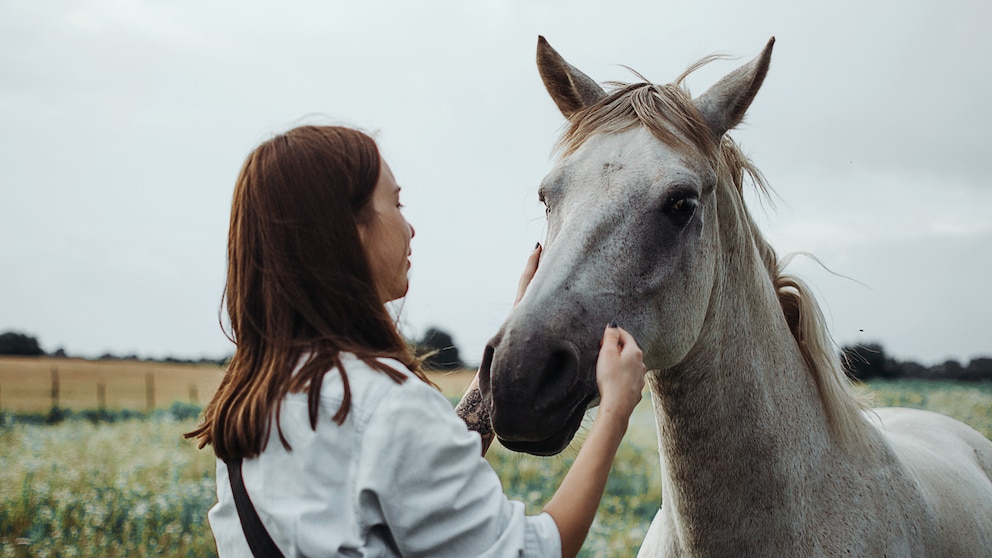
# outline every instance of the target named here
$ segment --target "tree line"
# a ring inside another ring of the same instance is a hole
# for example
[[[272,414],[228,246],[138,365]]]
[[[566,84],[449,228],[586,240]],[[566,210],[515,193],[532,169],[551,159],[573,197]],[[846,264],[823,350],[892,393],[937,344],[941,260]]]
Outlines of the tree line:
[[[992,358],[980,357],[972,359],[966,364],[953,359],[928,367],[912,361],[900,361],[888,356],[880,343],[868,343],[861,345],[844,346],[841,351],[842,361],[849,376],[858,381],[909,379],[967,381],[992,381]]]
[[[59,358],[72,358],[63,348],[59,348],[49,354],[42,349],[37,337],[22,332],[8,331],[0,334],[0,355],[13,356],[47,356]],[[117,355],[110,353],[104,353],[94,360],[130,360],[148,362],[157,362],[187,364],[213,364],[224,365],[230,357],[216,358],[184,359],[171,356],[159,359],[149,358],[142,358],[135,354]]]
[[[416,354],[422,359],[424,368],[429,370],[446,371],[461,369],[468,367],[461,359],[459,351],[450,334],[437,328],[431,327],[424,334],[420,340],[410,342]],[[21,332],[10,331],[0,334],[0,355],[17,356],[47,356],[68,358],[69,356],[64,349],[60,348],[49,354],[42,349],[37,337]],[[141,358],[134,354],[120,355],[105,353],[96,360],[127,360],[189,364],[216,364],[222,366],[228,362],[230,355],[217,359],[204,358],[198,359],[183,359],[170,356],[162,359]]]

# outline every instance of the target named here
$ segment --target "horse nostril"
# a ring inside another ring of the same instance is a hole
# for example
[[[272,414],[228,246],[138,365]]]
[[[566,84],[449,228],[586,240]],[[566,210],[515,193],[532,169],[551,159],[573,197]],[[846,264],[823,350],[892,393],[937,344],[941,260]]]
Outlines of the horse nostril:
[[[569,441],[585,410],[588,394],[584,379],[578,376],[582,362],[577,347],[569,340],[549,338],[543,335],[533,334],[525,336],[500,336],[491,340],[485,351],[479,372],[480,386],[483,398],[490,406],[491,418],[494,431],[503,442],[541,442],[558,436]]]
[[[551,352],[535,386],[536,392],[543,395],[535,400],[539,401],[557,402],[561,397],[566,395],[572,388],[576,380],[578,365],[578,357],[574,350],[567,347],[562,347]]]
[[[491,393],[491,369],[494,353],[494,348],[492,343],[488,343],[485,348],[482,361],[478,372],[479,378],[479,385],[480,391],[484,399],[487,394]]]

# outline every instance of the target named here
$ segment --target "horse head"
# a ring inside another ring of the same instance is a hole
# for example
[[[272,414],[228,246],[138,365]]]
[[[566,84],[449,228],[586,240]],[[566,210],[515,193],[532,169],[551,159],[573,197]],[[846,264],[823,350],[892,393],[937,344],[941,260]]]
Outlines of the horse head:
[[[596,82],[566,62],[542,37],[538,42],[537,63],[548,92],[569,123],[561,143],[561,155],[537,192],[547,211],[547,235],[539,268],[525,295],[486,348],[480,375],[482,394],[490,403],[494,429],[502,444],[510,449],[540,455],[557,454],[571,442],[587,409],[599,403],[594,369],[604,325],[614,320],[633,333],[641,344],[648,369],[665,371],[683,360],[698,344],[717,284],[725,270],[721,259],[735,248],[719,224],[718,207],[738,205],[722,198],[740,194],[718,184],[735,182],[725,161],[725,133],[739,123],[761,85],[769,65],[773,38],[757,58],[726,76],[695,100],[679,85],[633,84],[606,93]]]

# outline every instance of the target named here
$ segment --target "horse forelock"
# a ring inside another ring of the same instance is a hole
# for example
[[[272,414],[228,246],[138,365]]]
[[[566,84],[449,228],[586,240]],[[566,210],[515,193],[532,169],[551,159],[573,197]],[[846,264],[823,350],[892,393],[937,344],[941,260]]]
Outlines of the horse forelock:
[[[562,157],[572,154],[592,135],[600,133],[618,133],[643,125],[661,142],[688,156],[700,156],[710,161],[720,178],[718,187],[733,188],[738,201],[744,206],[743,192],[748,182],[767,198],[770,191],[762,174],[744,154],[728,134],[716,140],[683,83],[685,77],[696,69],[718,57],[709,57],[694,64],[673,83],[660,85],[644,82],[631,84],[613,83],[614,89],[599,101],[574,114],[557,147]],[[746,209],[740,213],[747,221],[746,228],[750,230],[765,269],[773,285],[785,319],[817,386],[821,401],[835,436],[842,447],[855,448],[865,435],[863,412],[868,406],[867,400],[856,392],[844,372],[817,301],[803,281],[783,271],[790,258],[780,259],[761,233]]]
[[[702,116],[692,103],[688,91],[679,84],[658,85],[645,82],[631,84],[611,83],[615,88],[598,102],[575,113],[570,120],[570,124],[561,138],[557,147],[563,157],[572,154],[591,136],[598,133],[619,133],[638,126],[646,126],[659,141],[689,155],[698,154],[708,158],[714,157],[719,147]]]

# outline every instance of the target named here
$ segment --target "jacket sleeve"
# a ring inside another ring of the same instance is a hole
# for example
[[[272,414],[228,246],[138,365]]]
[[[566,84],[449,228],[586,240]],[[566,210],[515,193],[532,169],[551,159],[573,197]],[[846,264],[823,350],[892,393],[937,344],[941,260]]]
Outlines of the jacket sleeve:
[[[387,529],[401,556],[556,557],[561,557],[560,537],[557,527],[550,515],[526,516],[523,503],[506,499],[499,479],[481,453],[480,440],[477,434],[470,432],[453,411],[450,404],[441,394],[411,378],[383,399],[368,422],[364,433],[357,482],[359,513],[369,529]]]

